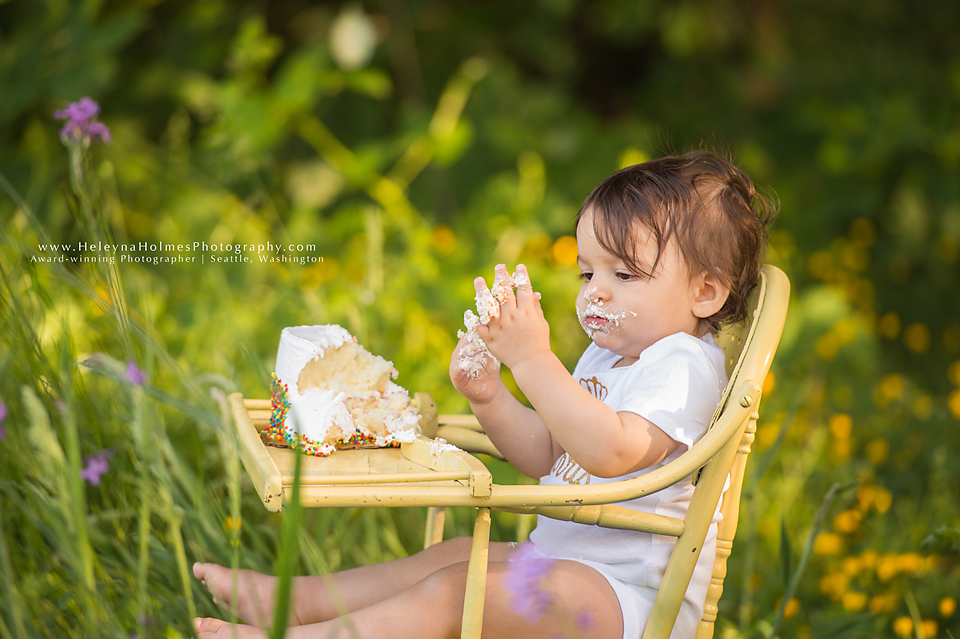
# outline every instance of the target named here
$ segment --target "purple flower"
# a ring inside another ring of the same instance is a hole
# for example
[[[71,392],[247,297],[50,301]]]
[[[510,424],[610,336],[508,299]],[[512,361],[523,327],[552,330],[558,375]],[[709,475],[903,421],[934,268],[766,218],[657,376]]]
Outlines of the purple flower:
[[[541,587],[541,583],[553,567],[555,559],[542,557],[531,543],[524,543],[519,546],[510,559],[505,577],[505,584],[514,596],[513,607],[515,612],[523,616],[528,623],[533,624],[540,618],[553,603],[552,595]]]
[[[111,135],[108,127],[102,123],[94,120],[100,111],[99,105],[89,97],[83,97],[77,102],[67,104],[66,108],[55,111],[53,115],[57,119],[66,121],[58,134],[63,142],[81,143],[86,145],[93,141],[101,140],[108,145],[111,141]]]
[[[590,611],[582,610],[576,614],[576,622],[581,631],[588,631],[594,626],[594,621]]]
[[[7,416],[8,412],[7,406],[4,402],[0,401],[0,441],[6,440],[6,432],[3,424]]]
[[[143,386],[147,380],[146,374],[140,369],[137,366],[133,360],[129,360],[127,368],[127,377],[132,383]]]
[[[101,476],[109,471],[109,461],[110,451],[106,449],[95,455],[86,457],[87,466],[81,470],[81,477],[92,485],[99,486]]]

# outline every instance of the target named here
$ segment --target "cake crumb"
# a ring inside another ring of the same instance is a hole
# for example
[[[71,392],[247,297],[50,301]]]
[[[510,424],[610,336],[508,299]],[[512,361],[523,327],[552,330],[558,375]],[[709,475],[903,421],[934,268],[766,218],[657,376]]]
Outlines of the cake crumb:
[[[456,451],[461,450],[456,446],[449,443],[444,439],[439,437],[430,442],[430,452],[433,457],[438,457],[445,452],[452,451]]]

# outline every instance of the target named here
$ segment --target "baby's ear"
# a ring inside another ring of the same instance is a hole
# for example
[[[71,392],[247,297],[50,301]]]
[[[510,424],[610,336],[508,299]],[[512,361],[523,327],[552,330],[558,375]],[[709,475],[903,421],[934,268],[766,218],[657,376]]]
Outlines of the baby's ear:
[[[694,279],[694,285],[692,310],[695,316],[702,319],[712,316],[722,308],[730,292],[729,286],[724,285],[715,275],[704,272]]]

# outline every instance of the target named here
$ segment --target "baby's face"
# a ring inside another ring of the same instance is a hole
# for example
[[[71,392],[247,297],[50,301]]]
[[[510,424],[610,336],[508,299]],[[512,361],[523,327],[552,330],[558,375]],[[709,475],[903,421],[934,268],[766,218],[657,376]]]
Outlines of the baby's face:
[[[587,212],[581,219],[577,231],[578,261],[582,282],[576,304],[578,316],[585,331],[597,345],[625,358],[617,365],[628,365],[636,361],[643,350],[664,337],[680,332],[695,335],[700,321],[693,311],[696,291],[685,264],[674,242],[670,241],[664,249],[652,278],[636,275],[628,270],[621,259],[605,250],[596,238],[593,226],[593,213]],[[656,238],[645,228],[637,228],[637,261],[644,271],[651,272],[657,253]]]

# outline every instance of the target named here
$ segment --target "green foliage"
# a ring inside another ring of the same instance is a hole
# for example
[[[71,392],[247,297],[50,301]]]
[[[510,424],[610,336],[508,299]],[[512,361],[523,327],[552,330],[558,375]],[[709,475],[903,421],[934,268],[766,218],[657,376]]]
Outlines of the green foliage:
[[[587,343],[571,310],[577,282],[569,238],[578,204],[597,182],[622,164],[702,145],[730,152],[758,183],[771,185],[782,203],[767,259],[786,270],[794,286],[791,314],[767,391],[721,608],[719,635],[861,636],[960,632],[949,602],[960,588],[956,549],[960,476],[951,461],[960,413],[960,186],[960,42],[954,37],[960,6],[952,2],[904,3],[589,2],[455,3],[442,0],[363,4],[372,22],[339,3],[187,1],[0,2],[0,226],[0,400],[10,409],[0,447],[0,637],[88,635],[188,636],[190,615],[216,612],[188,570],[195,559],[272,571],[280,551],[281,522],[263,510],[239,466],[223,421],[226,393],[265,398],[280,328],[299,324],[340,323],[397,366],[404,387],[432,392],[444,413],[467,409],[447,380],[446,366],[477,274],[490,275],[496,263],[526,263],[545,304],[554,350],[571,368]],[[415,551],[424,513],[373,511],[304,512],[297,570],[322,573]],[[32,256],[59,256],[42,245],[104,242],[313,245],[285,253],[324,261],[227,263],[31,262]],[[99,101],[114,143],[71,156],[58,139],[51,112],[86,94]],[[109,448],[110,469],[97,487],[77,479],[85,458]],[[522,536],[529,522],[507,514],[494,520],[494,538]],[[836,483],[859,487],[836,495],[830,519],[816,520],[823,497]],[[471,530],[466,513],[449,517],[448,536]],[[146,385],[130,382],[129,361],[147,372]],[[516,480],[516,472],[497,467],[498,481]],[[797,567],[790,548],[805,548]]]

